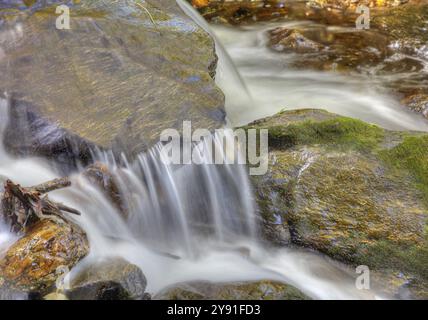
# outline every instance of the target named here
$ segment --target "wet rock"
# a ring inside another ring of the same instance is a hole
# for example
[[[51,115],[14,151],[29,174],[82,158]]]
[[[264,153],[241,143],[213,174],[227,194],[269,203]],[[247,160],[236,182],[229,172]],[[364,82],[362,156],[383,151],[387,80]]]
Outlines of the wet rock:
[[[418,95],[413,95],[406,98],[401,102],[408,107],[410,109],[416,112],[421,113],[424,117],[428,118],[428,95],[422,94],[416,94]]]
[[[360,121],[314,110],[301,110],[281,113],[271,118],[256,122],[252,127],[269,129],[271,165],[267,175],[253,178],[261,215],[269,228],[264,231],[270,240],[281,239],[281,235],[269,235],[278,221],[289,230],[292,243],[316,249],[334,258],[356,266],[365,264],[373,271],[395,277],[402,273],[401,279],[411,279],[421,287],[412,293],[420,295],[428,289],[428,274],[425,266],[428,262],[428,228],[426,224],[428,213],[428,153],[428,135],[408,132],[391,132]],[[402,285],[403,281],[395,279],[395,283]]]
[[[401,5],[409,2],[409,0],[380,0],[382,1],[376,0],[310,0],[309,5],[332,9],[333,8],[339,9],[354,10],[359,6],[363,5],[367,6],[371,8],[386,7],[393,7]]]
[[[291,29],[280,27],[272,30],[268,32],[269,38],[269,47],[278,52],[289,52],[301,54],[295,60],[293,65],[298,68],[312,68],[321,70],[338,71],[352,71],[370,67],[378,66],[388,55],[388,38],[375,32],[365,31],[362,32],[354,29],[336,27],[334,28],[318,26],[307,26]]]
[[[89,181],[102,191],[105,196],[113,203],[125,219],[127,218],[128,214],[128,209],[126,205],[123,200],[119,187],[118,182],[114,176],[110,171],[107,165],[97,162],[87,167],[83,174]]]
[[[415,101],[415,95],[426,94],[428,79],[427,67],[428,47],[427,27],[426,22],[428,18],[428,3],[421,1],[413,1],[397,7],[388,5],[383,10],[372,10],[370,30],[359,30],[355,28],[355,15],[342,12],[338,14],[343,17],[342,21],[323,18],[321,13],[331,6],[336,1],[323,1],[324,5],[320,6],[320,10],[308,18],[318,23],[305,23],[292,28],[280,27],[267,32],[268,45],[273,51],[296,54],[287,56],[290,66],[299,69],[312,69],[353,74],[357,73],[368,76],[367,82],[375,79],[400,99],[405,99],[403,104],[408,106],[413,110],[424,114],[423,101],[421,104]],[[303,20],[300,16],[295,20]]]
[[[147,283],[146,279],[142,271],[136,266],[121,258],[107,258],[82,267],[82,269],[77,270],[78,274],[71,279],[71,288],[66,291],[66,296],[72,300],[135,300],[148,299],[151,297],[145,291]]]
[[[428,50],[426,45],[428,40],[426,21],[428,17],[428,5],[425,0],[417,4],[410,4],[390,9],[381,14],[374,15],[371,22],[371,28],[377,29],[381,32],[388,35],[391,40],[391,44],[390,47],[397,52],[418,56],[424,58],[428,56]]]
[[[365,5],[369,7],[374,11],[383,11],[385,8],[396,7],[407,3],[416,4],[424,0],[388,0],[384,1],[370,0],[319,0],[297,1],[269,0],[232,0],[228,1],[206,0],[188,0],[197,8],[205,18],[215,23],[244,24],[250,24],[262,21],[281,21],[287,19],[292,19],[311,20],[332,25],[339,23],[351,23],[355,25],[355,20],[358,15],[356,12],[356,8],[361,5]]]
[[[308,9],[304,3],[291,3],[282,1],[268,0],[220,1],[208,1],[202,5],[198,5],[192,0],[188,0],[197,8],[206,19],[214,23],[239,24],[250,24],[259,21],[272,21],[281,19],[295,12],[303,16],[305,11]]]
[[[198,282],[190,282],[175,285],[165,289],[152,298],[155,300],[310,300],[310,298],[297,289],[289,285],[272,281],[258,281],[256,282],[224,283]]]
[[[270,32],[271,36],[272,34],[270,45],[277,51],[282,51],[287,50],[299,53],[311,53],[318,52],[323,49],[322,44],[316,42],[310,39],[300,32],[296,30],[292,30],[284,28],[279,28]]]
[[[58,277],[62,275],[64,269],[70,269],[74,266],[84,257],[88,254],[89,246],[85,233],[75,224],[54,222],[47,219],[38,222],[21,238],[11,246],[0,260],[0,297],[24,298],[36,299],[41,298],[55,287],[55,283]]]
[[[223,125],[225,116],[223,94],[215,84],[214,78],[217,60],[213,39],[181,11],[173,0],[149,1],[118,1],[112,2],[83,0],[73,4],[69,1],[71,16],[71,30],[59,30],[54,26],[58,16],[55,12],[55,5],[45,6],[41,0],[26,10],[25,6],[3,5],[0,11],[0,23],[2,27],[0,44],[3,54],[0,60],[0,92],[9,92],[12,120],[6,135],[6,146],[12,151],[19,154],[40,154],[50,156],[66,163],[76,158],[88,164],[92,147],[122,151],[132,156],[159,141],[160,133],[167,128],[181,129],[183,120],[190,120],[195,127],[213,129]],[[66,1],[53,1],[57,4]]]

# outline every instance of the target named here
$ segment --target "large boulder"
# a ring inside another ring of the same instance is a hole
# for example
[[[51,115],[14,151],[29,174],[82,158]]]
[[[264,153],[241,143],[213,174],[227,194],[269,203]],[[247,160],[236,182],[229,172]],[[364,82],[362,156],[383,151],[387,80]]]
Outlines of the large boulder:
[[[0,43],[0,92],[8,92],[11,108],[10,129],[6,131],[6,146],[16,153],[34,153],[56,158],[59,162],[69,163],[75,158],[89,163],[91,147],[123,151],[132,156],[159,141],[160,133],[167,128],[181,129],[183,120],[190,120],[195,127],[211,129],[223,126],[225,117],[224,96],[214,81],[217,59],[212,38],[180,10],[175,1],[166,0],[146,1],[118,1],[108,2],[100,0],[64,1],[51,1],[21,1],[2,2],[0,9],[1,38]],[[68,3],[71,12],[70,29],[56,29],[56,6],[62,3]]]
[[[253,124],[248,127],[269,129],[270,168],[267,175],[253,178],[261,215],[264,221],[264,231],[266,238],[280,245],[289,242],[318,250],[334,258],[355,265],[367,265],[371,270],[387,274],[391,282],[413,285],[414,293],[427,298],[428,275],[426,266],[428,262],[428,227],[426,223],[428,215],[428,134],[405,132],[393,132],[356,120],[339,116],[318,110],[301,110],[284,112]]]
[[[66,290],[66,296],[72,300],[136,300],[149,299],[150,297],[145,291],[147,281],[143,273],[140,268],[132,264],[121,258],[106,258],[84,266],[77,270],[77,275],[72,277],[70,284],[70,288]]]
[[[57,279],[62,276],[88,254],[89,250],[89,244],[85,234],[78,226],[70,222],[64,223],[52,221],[50,218],[36,222],[27,233],[11,246],[0,260],[0,299],[6,298],[39,299],[55,288]]]
[[[165,289],[153,297],[154,300],[310,300],[310,298],[297,289],[289,285],[272,281],[243,282],[237,283],[215,283],[199,281],[185,283],[177,284]]]

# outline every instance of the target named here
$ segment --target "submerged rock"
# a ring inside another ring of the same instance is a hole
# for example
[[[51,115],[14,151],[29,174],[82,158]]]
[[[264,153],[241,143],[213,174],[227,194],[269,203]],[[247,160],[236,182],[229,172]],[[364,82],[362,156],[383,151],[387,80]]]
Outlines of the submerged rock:
[[[405,105],[410,109],[417,112],[421,113],[424,117],[428,118],[428,94],[416,94],[405,98],[402,102]]]
[[[0,91],[10,93],[11,122],[4,141],[9,149],[19,154],[34,153],[56,158],[60,162],[67,163],[77,158],[85,163],[89,162],[91,148],[95,146],[105,149],[112,149],[134,155],[159,141],[160,133],[167,128],[181,129],[183,120],[190,120],[195,127],[213,129],[224,125],[224,96],[213,80],[217,61],[213,39],[180,10],[174,1],[167,0],[147,1],[115,1],[111,2],[82,0],[78,2],[60,1],[49,1],[56,4],[67,3],[70,7],[70,29],[58,30],[55,25],[58,16],[55,12],[56,5],[44,6],[42,1],[37,1],[26,10],[26,5],[5,4],[0,11],[1,39],[0,70]]]
[[[155,300],[310,300],[310,298],[300,291],[292,286],[278,282],[270,281],[245,282],[235,283],[221,283],[201,282],[191,282],[179,284],[167,288],[152,298]]]
[[[147,283],[146,279],[140,268],[132,264],[121,258],[108,258],[88,265],[78,270],[78,274],[72,279],[70,284],[71,288],[66,291],[66,296],[72,300],[133,300],[150,299],[150,297],[145,291]]]
[[[388,39],[383,35],[369,31],[361,31],[353,29],[336,27],[336,29],[318,25],[314,26],[311,25],[299,27],[292,29],[281,27],[272,30],[268,32],[269,38],[269,47],[278,52],[288,52],[301,54],[293,61],[293,66],[300,68],[311,68],[330,71],[353,71],[362,68],[375,66],[384,61],[388,54]]]
[[[100,162],[96,162],[85,169],[83,176],[89,180],[93,184],[104,194],[119,211],[125,220],[128,216],[128,209],[126,205],[124,200],[124,196],[121,194],[118,182],[114,175],[110,171],[108,166]]]
[[[27,233],[9,248],[5,254],[0,260],[0,298],[23,298],[38,299],[54,289],[56,280],[60,277],[65,270],[69,270],[88,254],[89,250],[89,245],[85,234],[77,225],[70,223],[61,223],[46,219],[37,222]]]
[[[269,129],[270,170],[267,175],[253,179],[261,215],[265,221],[267,238],[281,244],[282,235],[270,234],[280,227],[288,229],[293,243],[318,250],[334,258],[355,265],[366,265],[373,271],[395,277],[395,284],[404,284],[400,279],[407,279],[414,294],[427,298],[428,278],[426,266],[428,262],[428,228],[427,224],[428,210],[428,135],[409,132],[393,132],[356,120],[316,110],[301,110],[281,113],[273,117],[256,122],[249,127]],[[390,290],[397,294],[396,286]]]

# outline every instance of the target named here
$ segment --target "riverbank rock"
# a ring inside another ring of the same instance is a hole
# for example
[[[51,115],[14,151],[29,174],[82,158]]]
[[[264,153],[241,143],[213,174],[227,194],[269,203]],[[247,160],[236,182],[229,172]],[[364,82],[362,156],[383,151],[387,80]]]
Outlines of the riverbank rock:
[[[77,271],[77,275],[73,277],[70,284],[71,288],[66,291],[66,296],[71,300],[135,300],[150,299],[150,297],[145,291],[147,283],[146,279],[142,271],[136,266],[121,258],[107,258],[85,266]]]
[[[270,118],[256,122],[248,127],[269,129],[270,168],[267,175],[253,178],[261,215],[265,222],[265,237],[281,245],[286,241],[281,234],[270,234],[276,230],[288,231],[293,243],[318,250],[334,258],[355,266],[366,265],[373,271],[395,276],[395,283],[413,283],[412,293],[420,297],[428,297],[428,275],[426,267],[428,260],[428,227],[426,223],[428,215],[428,134],[405,132],[391,132],[358,120],[343,117],[318,110],[286,111]]]
[[[39,299],[56,287],[55,283],[65,270],[69,270],[73,267],[84,257],[89,253],[89,244],[85,234],[77,225],[70,223],[60,223],[46,219],[37,222],[24,236],[14,243],[0,259],[0,298],[6,298]]]
[[[310,298],[295,288],[289,285],[272,281],[259,281],[255,282],[227,283],[221,284],[206,282],[190,282],[175,285],[162,291],[153,298],[155,300],[310,300]]]
[[[85,163],[90,163],[90,148],[112,149],[133,156],[159,141],[160,133],[166,128],[181,130],[183,120],[190,120],[195,127],[211,129],[223,126],[225,117],[224,96],[214,81],[217,60],[213,39],[179,9],[175,1],[166,0],[148,1],[115,1],[111,2],[82,0],[73,2],[67,1],[49,1],[47,6],[40,1],[18,4],[14,1],[3,4],[0,10],[0,23],[2,27],[0,45],[0,91],[9,93],[11,117],[5,140],[7,148],[17,154],[36,154],[46,156],[67,164],[77,159]],[[56,5],[67,2],[70,7],[70,29],[56,29],[56,21],[59,15],[55,13]]]

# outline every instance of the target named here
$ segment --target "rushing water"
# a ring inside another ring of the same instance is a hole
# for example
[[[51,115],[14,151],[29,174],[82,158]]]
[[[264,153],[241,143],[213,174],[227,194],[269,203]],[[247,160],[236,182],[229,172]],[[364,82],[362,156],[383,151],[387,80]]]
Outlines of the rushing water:
[[[232,102],[233,107],[228,112],[229,120],[235,125],[241,125],[276,113],[284,109],[315,108],[325,109],[331,112],[360,119],[394,130],[409,130],[428,131],[428,121],[422,118],[420,114],[414,113],[401,106],[384,85],[385,78],[368,75],[346,75],[334,72],[294,69],[291,64],[300,57],[292,53],[279,53],[269,50],[266,44],[267,40],[266,31],[282,26],[291,28],[303,22],[292,22],[261,24],[244,28],[217,26],[212,27],[214,33],[228,53],[241,76],[245,86],[251,94],[254,103],[250,106]],[[404,75],[398,74],[388,77],[390,82],[394,76],[398,79]],[[236,95],[231,95],[232,100]]]
[[[74,218],[88,234],[92,252],[71,272],[71,277],[84,265],[104,256],[119,255],[142,268],[148,280],[148,292],[153,293],[175,283],[192,280],[206,280],[218,282],[270,279],[292,284],[315,299],[372,299],[378,297],[374,292],[357,290],[354,283],[356,274],[345,266],[308,250],[288,248],[276,249],[267,247],[257,238],[257,220],[252,193],[245,167],[237,165],[191,165],[177,166],[167,165],[161,160],[162,154],[158,145],[129,164],[124,158],[123,165],[118,166],[109,153],[96,155],[106,165],[117,179],[129,214],[125,220],[116,207],[93,185],[80,174],[72,176],[72,187],[52,192],[53,199],[80,210],[82,215]],[[322,75],[317,73],[288,71],[278,72],[279,57],[265,50],[261,43],[263,30],[236,31],[216,28],[216,33],[223,42],[243,76],[243,80],[225,52],[217,42],[220,61],[217,81],[226,93],[228,118],[232,124],[244,123],[275,112],[285,107],[325,107],[332,111],[357,117],[388,126],[423,130],[425,123],[417,117],[398,108],[388,97],[379,92],[365,91],[366,95],[360,94],[349,80],[336,75]],[[45,160],[35,158],[15,159],[7,154],[0,143],[0,179],[7,177],[27,187],[58,177],[59,173]],[[8,232],[7,227],[0,222],[0,256],[16,238]],[[0,142],[7,122],[7,102],[0,99]],[[209,30],[209,28],[189,6],[180,0],[180,4],[188,14]],[[247,86],[254,100],[253,104],[247,90]],[[203,151],[207,146],[201,145]]]
[[[255,228],[255,216],[252,195],[246,172],[242,167],[235,165],[190,165],[175,169],[158,159],[163,155],[155,148],[146,154],[142,154],[134,163],[118,167],[108,154],[100,154],[100,159],[108,166],[119,182],[129,211],[129,218],[124,220],[114,205],[93,185],[78,173],[72,177],[72,187],[50,193],[53,199],[76,208],[83,213],[76,220],[88,234],[92,253],[72,271],[71,276],[87,263],[106,256],[119,255],[142,268],[148,280],[148,291],[154,293],[177,282],[193,280],[207,280],[217,282],[269,279],[281,281],[294,285],[313,298],[330,299],[375,298],[374,293],[360,291],[355,288],[354,281],[355,276],[351,270],[320,255],[303,250],[291,249],[272,249],[264,247],[258,240]],[[13,159],[0,148],[0,174],[28,186],[57,177],[58,173],[43,160],[34,158],[24,159]],[[15,239],[4,225],[0,224],[0,255]],[[5,100],[0,101],[0,124],[3,129],[7,121],[7,111]]]

